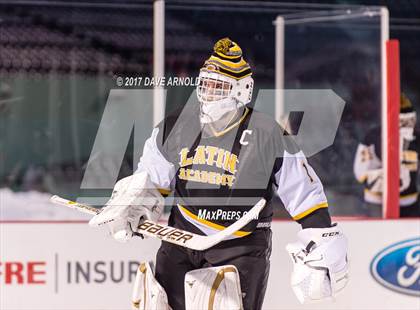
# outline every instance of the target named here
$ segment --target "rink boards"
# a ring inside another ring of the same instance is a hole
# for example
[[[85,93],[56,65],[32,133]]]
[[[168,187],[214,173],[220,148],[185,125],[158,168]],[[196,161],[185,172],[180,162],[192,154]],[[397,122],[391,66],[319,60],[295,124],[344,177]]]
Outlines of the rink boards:
[[[130,309],[131,288],[139,261],[153,260],[159,245],[159,241],[152,239],[141,240],[137,239],[125,244],[117,243],[108,236],[106,231],[89,228],[86,223],[50,222],[22,223],[0,223],[0,308],[4,310],[37,309],[81,309]],[[273,223],[273,252],[271,258],[271,272],[263,309],[420,309],[420,225],[418,220],[380,221],[368,220],[366,221],[342,221],[341,224],[350,242],[351,277],[347,288],[333,301],[301,306],[294,296],[289,284],[289,279],[292,265],[284,248],[287,243],[295,240],[299,225],[293,222],[277,221]]]

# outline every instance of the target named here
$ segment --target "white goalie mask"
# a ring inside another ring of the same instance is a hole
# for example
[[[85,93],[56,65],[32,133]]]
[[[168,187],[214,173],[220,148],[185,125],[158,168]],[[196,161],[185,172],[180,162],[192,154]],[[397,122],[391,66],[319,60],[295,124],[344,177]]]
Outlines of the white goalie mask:
[[[225,114],[249,103],[252,98],[253,86],[254,82],[251,76],[246,77],[238,80],[218,73],[205,70],[201,70],[199,76],[199,83],[197,87],[197,97],[200,104],[200,119],[201,123],[209,123],[217,121]]]

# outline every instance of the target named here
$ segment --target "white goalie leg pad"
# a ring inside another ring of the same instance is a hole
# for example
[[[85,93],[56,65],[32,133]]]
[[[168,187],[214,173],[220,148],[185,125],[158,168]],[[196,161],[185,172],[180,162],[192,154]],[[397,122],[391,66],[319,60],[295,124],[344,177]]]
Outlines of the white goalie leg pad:
[[[239,274],[237,268],[232,265],[224,265],[226,266],[213,267],[194,270],[185,274],[185,301],[187,310],[207,309],[212,310],[223,310],[227,309],[232,310],[239,310],[243,309],[242,302],[242,297]]]
[[[316,228],[304,229],[298,233],[298,242],[288,244],[286,248],[290,255],[294,264],[291,280],[292,289],[300,302],[305,303],[316,301],[332,297],[338,292],[344,288],[348,281],[347,240],[338,226],[328,228]]]
[[[165,291],[155,278],[152,268],[148,262],[142,262],[137,271],[136,277],[133,289],[132,302],[132,309],[135,310],[171,310],[171,309],[168,303],[167,295]]]

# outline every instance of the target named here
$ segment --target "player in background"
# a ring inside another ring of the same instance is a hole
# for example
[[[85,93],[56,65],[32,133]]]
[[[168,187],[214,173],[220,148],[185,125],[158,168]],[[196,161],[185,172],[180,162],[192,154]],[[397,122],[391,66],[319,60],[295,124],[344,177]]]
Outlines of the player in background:
[[[104,224],[103,216],[113,214],[115,221],[109,225],[114,238],[125,241],[133,236],[132,227],[138,224],[141,217],[157,221],[163,206],[145,203],[144,196],[156,196],[158,191],[163,195],[173,193],[174,202],[169,219],[170,226],[203,235],[211,235],[234,223],[258,201],[263,197],[269,202],[258,217],[228,239],[207,250],[197,251],[163,242],[157,254],[154,287],[159,287],[160,307],[168,301],[171,308],[177,310],[218,308],[257,310],[262,308],[270,267],[272,206],[270,202],[274,195],[279,195],[291,217],[302,226],[297,242],[287,245],[294,265],[292,287],[300,301],[317,300],[331,296],[347,283],[347,241],[338,225],[332,225],[322,184],[303,154],[279,125],[269,116],[254,110],[248,105],[252,98],[253,83],[251,66],[244,60],[240,46],[228,38],[223,38],[215,44],[213,52],[200,70],[197,92],[198,104],[186,105],[182,110],[168,116],[155,128],[144,146],[143,154],[134,175],[121,180],[116,184],[113,195],[104,210],[89,222],[94,226]],[[225,282],[225,290],[218,291],[221,282],[231,273],[237,274]],[[218,272],[215,280],[209,276],[214,269]],[[121,198],[120,191],[125,193]]]
[[[400,99],[399,129],[400,135],[400,217],[413,217],[420,216],[420,206],[418,198],[417,180],[418,174],[418,160],[419,142],[417,138],[416,121],[416,113],[409,99],[402,93]],[[378,217],[382,216],[382,209],[383,175],[381,155],[381,128],[376,126],[368,132],[363,140],[358,146],[354,162],[354,173],[357,180],[364,185],[364,197],[366,208],[368,215]]]

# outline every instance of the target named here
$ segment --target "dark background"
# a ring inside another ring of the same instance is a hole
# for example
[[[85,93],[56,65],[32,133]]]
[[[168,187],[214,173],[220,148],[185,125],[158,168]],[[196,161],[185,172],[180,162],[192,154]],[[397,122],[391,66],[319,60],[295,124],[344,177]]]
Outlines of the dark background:
[[[80,189],[80,185],[92,148],[110,89],[115,88],[116,76],[151,76],[153,60],[152,1],[0,1],[0,185],[18,191],[36,190],[73,196],[108,195],[110,190]],[[332,89],[347,102],[334,145],[309,159],[323,181],[334,215],[361,215],[362,188],[354,179],[352,169],[354,154],[358,143],[369,128],[380,123],[380,90],[379,17],[286,25],[285,68],[285,87],[291,89]],[[212,50],[212,46],[217,39],[228,36],[241,45],[246,60],[250,62],[256,84],[254,95],[261,89],[274,89],[274,30],[273,21],[279,13],[289,20],[297,17],[332,16],[350,11],[377,10],[379,5],[388,7],[390,14],[390,37],[400,41],[401,87],[418,110],[420,98],[420,2],[412,0],[398,1],[300,1],[288,2],[180,1],[167,0],[166,7],[165,71],[167,76],[196,76],[199,69]],[[183,105],[192,93],[193,87],[174,87],[168,89],[167,113]],[[133,173],[138,154],[133,156],[133,136],[122,164],[120,177]],[[143,131],[150,132],[151,128],[147,123]],[[261,107],[269,112],[272,107]]]

